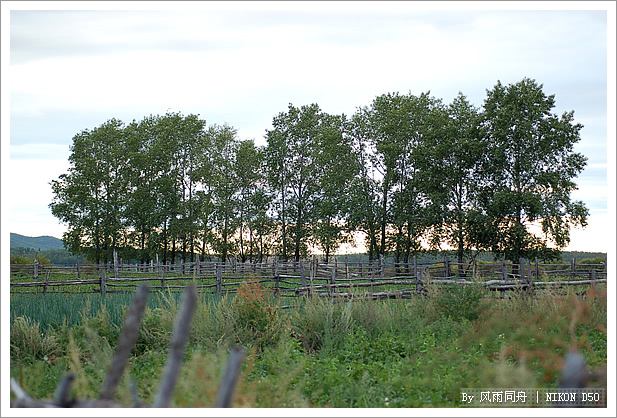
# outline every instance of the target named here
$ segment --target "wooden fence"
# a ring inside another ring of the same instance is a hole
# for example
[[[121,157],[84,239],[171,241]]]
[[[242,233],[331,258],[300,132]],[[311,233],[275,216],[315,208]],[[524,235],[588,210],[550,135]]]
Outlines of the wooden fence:
[[[607,271],[605,264],[579,264],[573,259],[570,263],[552,264],[542,264],[535,260],[521,260],[517,265],[503,261],[491,263],[455,263],[445,259],[441,262],[418,262],[415,257],[411,263],[386,263],[383,258],[371,263],[349,262],[346,257],[340,257],[327,264],[318,262],[317,257],[297,262],[281,262],[277,259],[264,263],[240,263],[233,259],[228,263],[212,262],[197,262],[174,264],[124,264],[116,257],[115,262],[102,265],[40,265],[37,260],[33,265],[11,265],[11,293],[35,292],[40,293],[96,293],[131,292],[141,283],[148,283],[153,290],[180,291],[190,284],[195,284],[199,292],[220,295],[236,292],[240,285],[248,281],[258,281],[275,294],[284,297],[296,297],[313,293],[324,296],[341,297],[362,296],[376,299],[397,297],[408,298],[415,294],[424,294],[432,287],[441,287],[452,284],[463,285],[477,283],[490,290],[499,292],[518,291],[532,292],[538,289],[606,283]]]

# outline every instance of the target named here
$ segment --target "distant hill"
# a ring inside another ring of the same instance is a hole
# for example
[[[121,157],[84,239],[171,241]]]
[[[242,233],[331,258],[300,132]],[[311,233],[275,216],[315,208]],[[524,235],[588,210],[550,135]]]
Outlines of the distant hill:
[[[29,237],[13,233],[10,233],[10,247],[13,248],[18,247],[27,248],[31,248],[37,251],[58,250],[64,249],[64,245],[62,240],[51,236]]]

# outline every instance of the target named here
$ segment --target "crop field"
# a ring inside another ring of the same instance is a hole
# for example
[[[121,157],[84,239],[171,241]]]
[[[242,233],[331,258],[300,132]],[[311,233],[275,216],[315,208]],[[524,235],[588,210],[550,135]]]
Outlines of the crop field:
[[[334,299],[313,295],[294,298],[291,304],[255,280],[238,285],[234,294],[200,293],[172,403],[173,407],[213,407],[230,350],[238,345],[247,348],[233,400],[234,407],[348,407],[353,408],[462,407],[460,388],[556,388],[565,355],[574,347],[581,352],[594,376],[589,385],[606,388],[607,338],[607,301],[605,287],[590,287],[582,295],[571,289],[563,293],[518,294],[510,299],[497,298],[483,286],[443,286],[431,288],[426,296],[382,300]],[[11,375],[33,398],[52,399],[60,378],[70,371],[76,375],[72,388],[74,397],[96,399],[110,364],[132,293],[76,294],[56,293],[11,294]],[[169,290],[151,292],[138,337],[115,400],[122,404],[133,405],[135,400],[130,388],[135,388],[139,401],[151,405],[164,369],[179,305],[179,294]]]

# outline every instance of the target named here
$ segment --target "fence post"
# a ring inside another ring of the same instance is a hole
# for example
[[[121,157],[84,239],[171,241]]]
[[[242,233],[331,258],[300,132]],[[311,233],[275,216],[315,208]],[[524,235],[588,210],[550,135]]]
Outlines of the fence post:
[[[502,260],[502,276],[504,281],[507,281],[507,269],[505,259],[505,255],[504,258]]]
[[[572,258],[571,261],[571,279],[574,280],[575,278],[575,270],[576,262],[575,258]]]
[[[422,294],[424,290],[423,285],[423,276],[422,269],[418,270],[417,269],[416,282],[416,292],[419,296],[420,295]]]
[[[312,286],[316,277],[317,277],[318,271],[318,260],[316,255],[313,255],[312,272],[311,270],[310,285]]]
[[[528,294],[532,295],[534,291],[533,287],[534,283],[534,276],[532,273],[531,261],[529,260],[527,261],[528,271]]]
[[[163,266],[161,273],[161,285],[164,290],[165,282],[165,273],[166,267],[164,263]],[[169,263],[169,262],[170,261],[166,262]]]
[[[104,296],[106,295],[106,269],[104,268],[102,269],[101,269],[100,288],[101,295]]]
[[[39,262],[37,257],[35,257],[34,264],[34,279],[35,281],[38,280],[39,272],[38,273]]]
[[[217,264],[216,269],[216,293],[217,295],[222,296],[222,268],[221,264]]]
[[[413,257],[413,276],[415,280],[417,280],[418,274],[417,256],[415,254]]]
[[[334,285],[336,282],[336,266],[331,268],[331,272],[330,285]],[[330,290],[330,287],[328,287],[328,290]]]
[[[301,283],[301,287],[305,288],[306,286],[306,278],[304,261],[302,260],[300,260],[300,266],[299,264],[300,269]]]
[[[525,267],[524,260],[525,259],[521,258],[519,260],[519,270],[520,278],[521,282],[525,282]]]
[[[379,259],[380,278],[380,280],[382,280],[384,279],[385,271],[385,267],[384,265],[385,263],[383,254],[380,254]]]
[[[472,279],[475,280],[477,275],[477,262],[475,257],[474,256],[472,263]]]
[[[275,291],[274,289],[275,297],[279,295],[279,280],[280,275],[279,274],[279,270],[278,257],[275,257],[274,266],[274,273],[275,287]]]
[[[80,277],[80,273],[79,262],[78,260],[76,265],[77,273],[77,278],[79,281]]]
[[[45,295],[46,294],[49,281],[50,272],[48,269],[46,272],[45,278],[45,282],[43,291],[43,295]]]
[[[114,278],[117,279],[118,279],[118,254],[116,249],[115,248],[113,253],[114,263]]]
[[[445,269],[445,279],[449,279],[450,277],[450,266],[449,259],[446,254],[444,261]]]

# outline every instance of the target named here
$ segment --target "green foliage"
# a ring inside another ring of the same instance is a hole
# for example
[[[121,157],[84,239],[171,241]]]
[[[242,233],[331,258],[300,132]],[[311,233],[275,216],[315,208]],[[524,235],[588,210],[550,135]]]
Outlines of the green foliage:
[[[593,258],[584,258],[577,262],[580,264],[606,264],[607,258],[605,257],[595,257]]]
[[[440,252],[445,244],[455,248],[458,263],[484,250],[518,263],[519,258],[556,259],[569,241],[570,226],[586,226],[588,211],[582,202],[571,200],[576,178],[586,165],[586,158],[572,149],[580,139],[581,125],[574,122],[573,112],[554,115],[555,97],[544,93],[543,86],[528,78],[506,87],[499,82],[488,92],[482,108],[474,107],[461,92],[448,106],[428,92],[419,95],[392,93],[377,96],[369,106],[360,107],[352,117],[326,114],[315,104],[297,107],[291,104],[272,119],[272,128],[266,131],[266,146],[257,146],[253,140],[239,140],[237,129],[227,125],[208,125],[198,116],[169,112],[127,124],[113,118],[93,130],[85,130],[73,137],[69,172],[52,181],[52,213],[69,228],[62,238],[66,248],[95,262],[111,260],[115,249],[124,260],[173,260],[218,255],[224,261],[233,256],[243,261],[275,255],[298,260],[309,253],[311,245],[324,253],[326,260],[358,232],[365,233],[367,252],[371,260],[388,255],[404,263],[425,248]],[[541,222],[542,234],[533,234],[530,226]]]
[[[236,312],[235,319],[235,326],[236,336],[238,343],[245,346],[255,344],[259,346],[263,346],[270,345],[278,340],[282,327],[281,319],[279,315],[278,304],[276,300],[272,300],[270,295],[266,293],[263,287],[257,282],[245,282],[240,287],[232,303],[232,309]]]
[[[10,255],[10,264],[23,264],[34,265],[36,258],[40,265],[50,264],[52,262],[48,258],[43,255],[36,253],[38,254],[31,255],[30,257],[22,255]]]
[[[447,317],[458,321],[467,320],[472,321],[478,319],[485,309],[484,299],[487,295],[483,287],[479,284],[460,285],[456,284],[452,284],[436,290],[431,295],[431,302],[435,304],[437,311]]]
[[[582,125],[574,123],[573,112],[566,112],[560,117],[550,112],[555,106],[554,95],[547,96],[543,91],[543,86],[530,79],[526,78],[517,83],[505,86],[498,82],[493,89],[487,92],[480,128],[484,134],[485,146],[483,164],[480,168],[481,175],[477,180],[482,186],[478,198],[478,204],[474,209],[474,233],[477,247],[497,253],[504,253],[507,259],[517,263],[519,258],[545,257],[551,242],[558,250],[568,245],[570,226],[586,226],[586,220],[589,213],[583,202],[571,200],[570,195],[577,187],[573,180],[585,167],[587,158],[581,154],[573,152],[574,145],[579,142]],[[542,236],[533,235],[527,227],[537,220],[542,226]]]
[[[178,407],[213,407],[230,348],[242,337],[248,348],[234,397],[236,407],[459,407],[461,387],[556,387],[563,356],[572,346],[580,349],[593,372],[605,370],[607,362],[607,292],[589,291],[586,297],[539,294],[535,297],[506,300],[490,299],[477,319],[460,321],[458,317],[442,315],[438,304],[425,299],[333,303],[321,298],[309,298],[290,311],[276,310],[277,304],[260,295],[253,284],[240,298],[199,299],[188,345],[172,405]],[[68,372],[75,373],[74,392],[76,396],[94,398],[98,395],[115,346],[105,311],[83,310],[83,325],[47,329],[42,333],[36,324],[24,319],[14,322],[11,334],[11,374],[34,397],[51,398],[61,376]],[[165,366],[170,333],[177,310],[177,298],[167,293],[158,299],[159,306],[146,312],[142,326],[149,330],[149,339],[140,337],[140,342],[130,359],[127,374],[135,382],[140,399],[148,405],[152,402]],[[122,379],[117,401],[132,405],[127,379]],[[261,338],[276,327],[277,336],[266,340]],[[256,316],[263,313],[271,323]],[[45,337],[50,348],[43,349]]]
[[[352,307],[351,303],[341,304],[337,304],[327,299],[314,296],[306,299],[302,305],[295,311],[292,317],[292,334],[296,336],[303,344],[303,349],[309,352],[318,351],[325,347],[335,347],[342,341],[352,325],[352,316],[351,318]]]
[[[29,362],[39,359],[48,359],[59,354],[61,348],[55,335],[46,335],[41,332],[39,323],[33,321],[27,317],[16,317],[11,325],[10,338],[10,346],[11,358]]]

